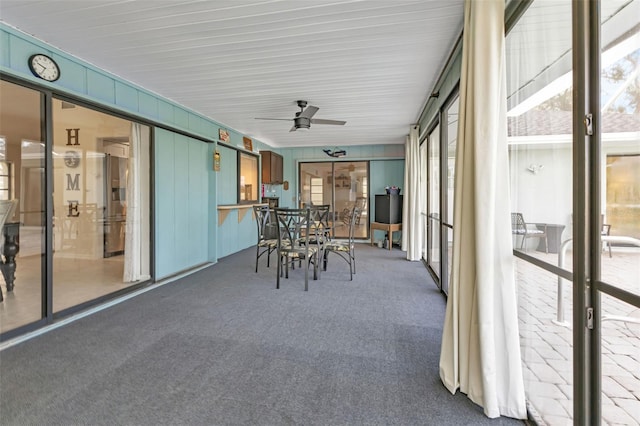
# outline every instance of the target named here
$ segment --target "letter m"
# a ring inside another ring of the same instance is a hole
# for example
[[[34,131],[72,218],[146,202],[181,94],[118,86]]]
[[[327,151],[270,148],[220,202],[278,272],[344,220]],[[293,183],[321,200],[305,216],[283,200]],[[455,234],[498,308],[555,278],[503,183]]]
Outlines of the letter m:
[[[78,191],[80,190],[79,185],[79,178],[80,174],[75,174],[74,178],[71,177],[71,174],[66,174],[67,178],[67,190],[71,190]]]

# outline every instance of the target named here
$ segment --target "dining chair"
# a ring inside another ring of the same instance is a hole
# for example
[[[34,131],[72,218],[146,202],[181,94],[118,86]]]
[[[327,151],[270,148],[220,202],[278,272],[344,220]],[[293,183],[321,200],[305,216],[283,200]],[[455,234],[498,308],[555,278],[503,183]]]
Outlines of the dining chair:
[[[343,215],[343,224],[348,227],[348,241],[339,240],[333,240],[329,241],[324,245],[323,260],[323,268],[326,272],[328,260],[329,253],[335,253],[348,263],[350,271],[350,280],[353,280],[353,276],[356,272],[355,245],[354,240],[354,232],[356,223],[361,214],[360,208],[355,206],[348,215]]]
[[[520,249],[523,249],[527,238],[544,238],[545,244],[545,252],[548,253],[547,225],[544,223],[526,223],[522,213],[511,213],[511,218],[512,234],[522,236],[522,239]]]
[[[312,238],[308,238],[314,233],[319,232],[313,224],[312,218],[311,209],[284,209],[276,208],[275,212],[278,236],[277,241],[277,248],[278,266],[277,273],[276,288],[280,289],[280,279],[283,274],[283,268],[287,279],[289,276],[289,266],[298,261],[304,261],[305,265],[305,291],[308,291],[308,280],[309,270],[313,264],[314,279],[318,279],[318,268],[319,238],[315,236],[315,243],[312,243]]]
[[[273,212],[268,205],[254,205],[253,207],[256,220],[257,228],[256,260],[255,267],[255,272],[258,272],[259,259],[263,254],[267,254],[267,267],[270,267],[270,259],[271,253],[277,249],[277,237],[276,224],[272,222],[272,214]]]

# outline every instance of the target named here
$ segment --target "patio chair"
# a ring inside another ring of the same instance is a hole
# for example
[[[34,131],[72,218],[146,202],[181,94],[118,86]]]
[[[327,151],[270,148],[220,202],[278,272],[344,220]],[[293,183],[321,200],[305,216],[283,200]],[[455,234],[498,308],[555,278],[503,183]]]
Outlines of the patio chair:
[[[305,263],[305,291],[308,291],[308,280],[309,270],[313,264],[314,279],[318,279],[318,254],[320,251],[319,241],[320,239],[316,233],[315,239],[315,243],[310,243],[314,238],[309,238],[313,233],[320,232],[318,227],[313,226],[311,209],[285,209],[275,208],[275,214],[277,221],[277,230],[278,234],[277,243],[277,250],[278,264],[276,288],[280,289],[280,279],[283,273],[283,267],[287,279],[289,276],[289,266],[298,261]]]
[[[610,234],[611,225],[609,224],[605,224],[604,221],[604,214],[601,214],[601,237],[604,236],[609,236]],[[611,259],[612,255],[612,249],[611,244],[609,241],[605,241],[604,243],[603,241],[603,250],[608,247],[609,256]]]
[[[263,254],[267,253],[267,267],[270,267],[270,259],[271,253],[277,249],[277,233],[275,224],[271,222],[272,216],[272,212],[267,205],[253,205],[257,227],[256,261],[255,268],[255,272],[258,273],[258,267],[259,259]]]
[[[356,272],[354,234],[355,224],[361,213],[359,207],[354,207],[349,215],[345,215],[342,222],[349,228],[349,236],[347,241],[339,241],[333,240],[328,242],[324,245],[323,264],[323,268],[326,272],[328,260],[328,255],[331,253],[335,253],[348,263],[350,271],[350,280],[353,280],[353,276]]]
[[[511,213],[511,218],[512,234],[522,237],[520,248],[520,250],[524,250],[525,243],[527,238],[544,238],[545,244],[545,252],[548,253],[548,244],[546,224],[542,223],[526,223],[522,213]]]

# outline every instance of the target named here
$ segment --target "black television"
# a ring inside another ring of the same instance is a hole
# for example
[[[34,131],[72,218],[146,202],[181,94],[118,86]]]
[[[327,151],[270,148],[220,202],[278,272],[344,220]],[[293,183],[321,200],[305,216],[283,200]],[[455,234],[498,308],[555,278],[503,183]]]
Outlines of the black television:
[[[375,222],[381,223],[392,224],[402,223],[402,206],[403,202],[402,195],[392,194],[384,194],[380,195],[375,195]]]

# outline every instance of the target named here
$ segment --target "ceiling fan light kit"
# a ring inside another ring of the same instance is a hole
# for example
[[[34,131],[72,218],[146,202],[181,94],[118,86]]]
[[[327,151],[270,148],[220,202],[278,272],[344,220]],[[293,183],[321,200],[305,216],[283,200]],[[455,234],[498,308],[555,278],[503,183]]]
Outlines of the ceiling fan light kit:
[[[255,119],[264,120],[271,120],[294,121],[294,124],[290,131],[291,132],[299,130],[309,130],[312,124],[345,125],[346,121],[339,120],[317,119],[312,118],[320,108],[311,105],[307,106],[307,101],[301,100],[295,101],[300,109],[300,111],[296,112],[295,117],[291,119],[273,118],[260,118],[256,117]]]

